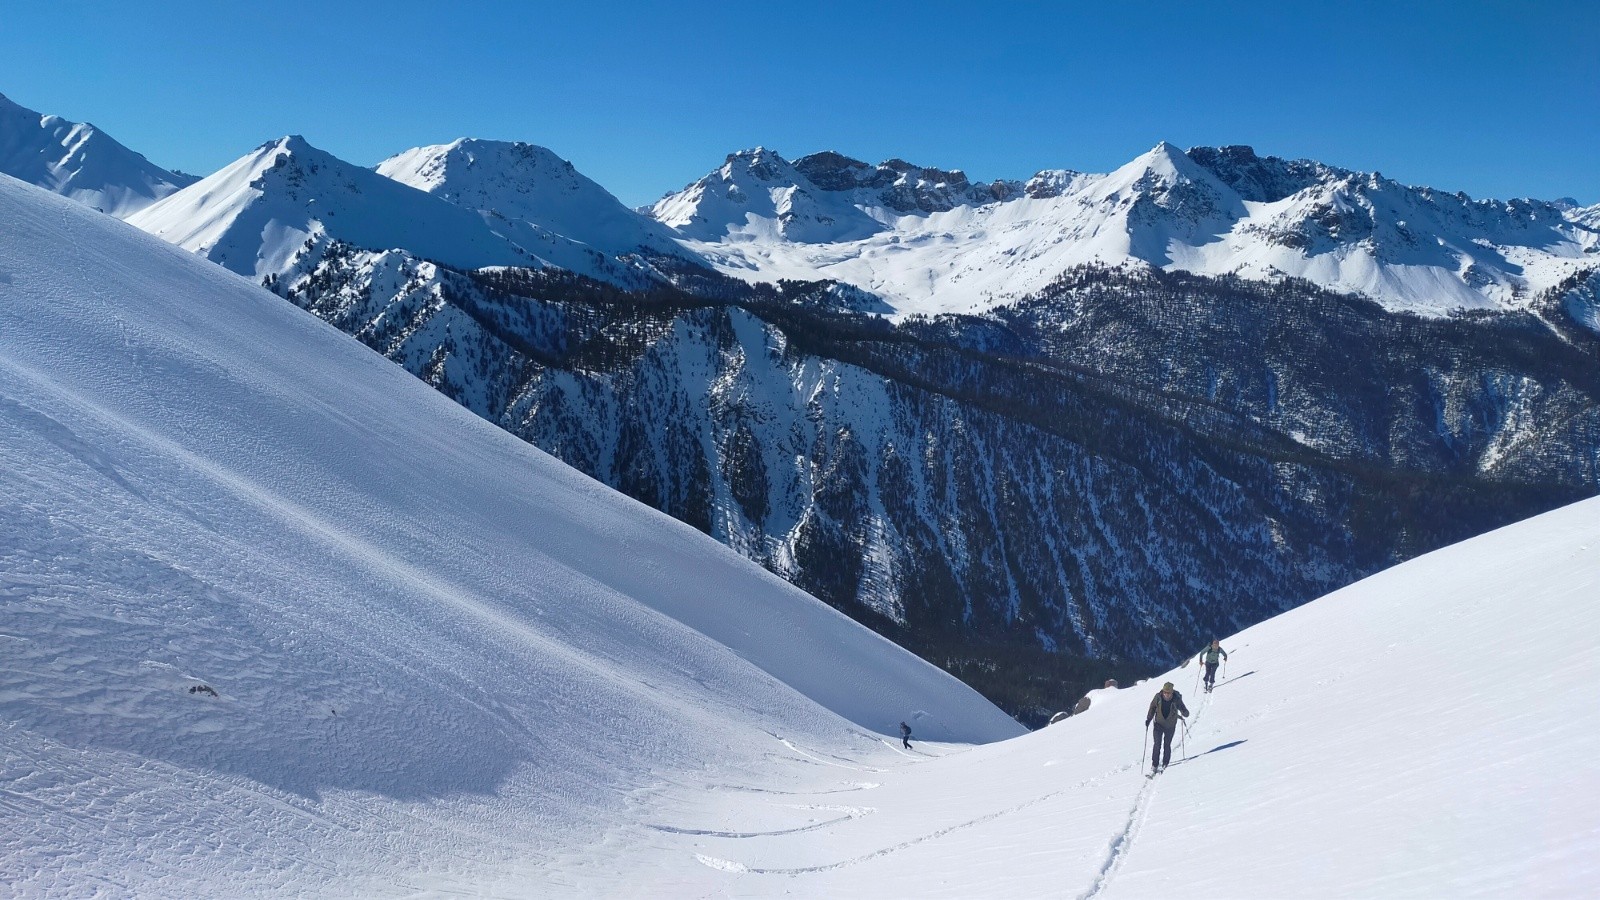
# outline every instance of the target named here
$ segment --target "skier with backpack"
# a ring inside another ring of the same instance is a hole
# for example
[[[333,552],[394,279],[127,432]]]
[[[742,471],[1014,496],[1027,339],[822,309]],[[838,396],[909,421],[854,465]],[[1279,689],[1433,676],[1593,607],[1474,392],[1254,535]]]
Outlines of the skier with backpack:
[[[912,749],[912,746],[909,742],[909,738],[912,732],[912,730],[906,722],[902,721],[899,726],[902,737],[903,744],[905,749]]]
[[[1213,639],[1208,647],[1203,650],[1197,659],[1204,662],[1205,666],[1204,686],[1207,693],[1211,692],[1215,685],[1215,677],[1218,666],[1219,654],[1221,659],[1227,659],[1227,652],[1221,648],[1218,640]]]
[[[1153,698],[1147,711],[1146,728],[1154,724],[1152,767],[1152,776],[1166,767],[1170,760],[1171,744],[1180,719],[1186,719],[1189,712],[1183,701],[1181,694],[1176,691],[1172,682],[1166,682],[1160,691]]]

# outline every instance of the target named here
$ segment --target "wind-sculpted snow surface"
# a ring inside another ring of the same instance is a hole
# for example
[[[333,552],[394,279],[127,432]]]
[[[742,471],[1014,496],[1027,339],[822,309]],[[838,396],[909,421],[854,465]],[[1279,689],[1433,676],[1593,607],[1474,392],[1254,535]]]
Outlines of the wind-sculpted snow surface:
[[[361,896],[463,891],[536,896],[575,892],[661,833],[635,823],[660,820],[664,798],[762,777],[770,757],[791,754],[775,737],[832,753],[913,720],[930,738],[987,742],[1021,729],[965,686],[684,526],[594,483],[470,413],[345,336],[231,274],[72,202],[1,176],[0,183],[0,471],[0,879],[10,896]]]
[[[1600,870],[1600,773],[1584,762],[1600,751],[1600,733],[1584,712],[1600,671],[1600,623],[1589,609],[1600,584],[1600,500],[1589,500],[1408,562],[1221,641],[1230,658],[1213,694],[1196,690],[1196,663],[1123,690],[1096,691],[1088,711],[1025,737],[969,750],[917,743],[889,761],[861,747],[828,759],[841,768],[805,777],[776,763],[770,779],[698,798],[660,824],[666,836],[646,871],[682,896],[1213,898],[1573,897],[1587,895]],[[1149,781],[1140,732],[1151,695],[1162,681],[1174,680],[1193,713],[1166,771]]]

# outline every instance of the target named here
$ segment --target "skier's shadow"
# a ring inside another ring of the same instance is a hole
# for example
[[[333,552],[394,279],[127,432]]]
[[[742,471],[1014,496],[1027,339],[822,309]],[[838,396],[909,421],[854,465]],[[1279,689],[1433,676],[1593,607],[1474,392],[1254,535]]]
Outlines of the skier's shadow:
[[[1177,765],[1196,760],[1206,755],[1239,746],[1247,742],[1248,739],[1241,739],[1217,746],[1211,749],[1195,755],[1186,757],[1178,762],[1171,764]]]
[[[1219,682],[1212,688],[1220,687],[1238,680],[1247,677],[1256,673],[1256,669],[1251,671],[1238,675],[1221,682]]]

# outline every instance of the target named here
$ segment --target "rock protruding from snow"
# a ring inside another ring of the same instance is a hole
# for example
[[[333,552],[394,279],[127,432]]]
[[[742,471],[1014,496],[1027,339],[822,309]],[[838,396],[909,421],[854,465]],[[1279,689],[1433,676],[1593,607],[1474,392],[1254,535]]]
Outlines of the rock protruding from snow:
[[[74,123],[53,115],[43,115],[21,106],[0,93],[0,172],[75,200],[122,219],[193,182],[197,179],[164,169],[122,145],[91,124]]]
[[[267,143],[214,174],[129,217],[129,223],[235,271],[258,279],[287,271],[302,250],[336,240],[370,250],[403,249],[415,255],[463,268],[503,265],[543,266],[544,261],[493,230],[474,212],[335,157],[310,145],[300,136],[289,136]]]
[[[892,159],[873,166],[831,150],[802,157],[794,162],[794,168],[823,191],[848,194],[852,203],[870,208],[879,207],[903,214],[942,212],[964,205],[977,205],[1011,198],[1019,194],[1023,187],[1016,182],[997,181],[987,184],[973,184],[963,171],[920,167],[899,159]]]

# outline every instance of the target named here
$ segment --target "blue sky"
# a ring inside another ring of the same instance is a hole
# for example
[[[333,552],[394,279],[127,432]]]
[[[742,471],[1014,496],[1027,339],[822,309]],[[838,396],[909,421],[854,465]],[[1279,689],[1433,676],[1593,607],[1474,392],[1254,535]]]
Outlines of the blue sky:
[[[1106,172],[1163,139],[1182,145],[1243,143],[1276,155],[1306,157],[1481,197],[1600,197],[1600,2],[1411,2],[938,3],[593,3],[280,1],[271,5],[206,2],[11,3],[0,15],[0,91],[26,107],[97,125],[160,165],[205,175],[275,136],[294,132],[350,162],[368,165],[403,149],[465,136],[528,141],[549,147],[631,204],[643,204],[712,170],[730,151],[763,144],[791,158],[825,148],[873,161],[897,156],[925,165],[965,169],[974,179],[1020,178],[1046,167]]]

